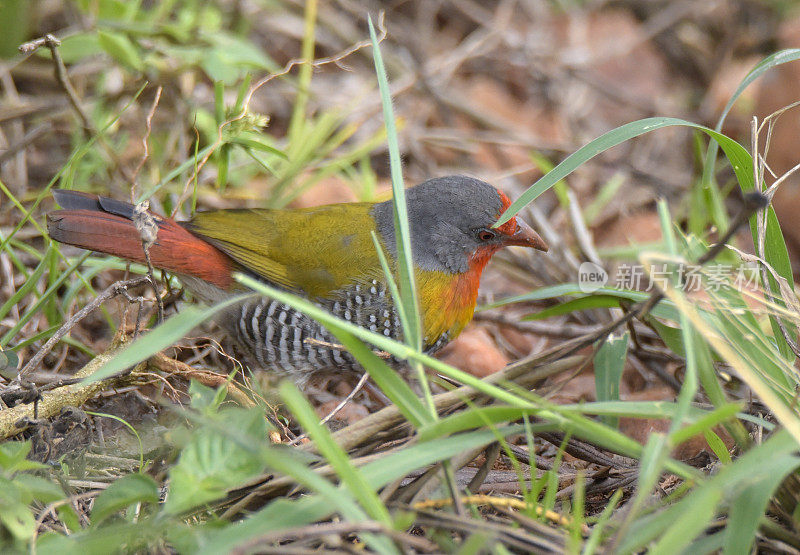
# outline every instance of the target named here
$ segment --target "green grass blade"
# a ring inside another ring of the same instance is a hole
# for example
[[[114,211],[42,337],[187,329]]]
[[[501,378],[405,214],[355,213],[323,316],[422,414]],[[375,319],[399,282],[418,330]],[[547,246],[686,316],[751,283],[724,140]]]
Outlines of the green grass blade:
[[[598,401],[615,401],[619,400],[621,378],[627,357],[630,335],[627,331],[619,336],[610,336],[601,344],[594,357],[594,363],[596,396]],[[618,427],[619,421],[617,417],[607,416],[602,418],[609,426]]]
[[[73,271],[74,271],[81,265],[83,261],[91,255],[91,252],[86,252],[73,262],[73,264],[50,285],[36,302],[22,315],[17,323],[0,338],[0,347],[5,347],[19,332],[31,318],[40,312],[44,305]]]
[[[0,308],[0,319],[3,319],[13,306],[18,303],[33,290],[34,290],[47,266],[48,254],[53,247],[49,246],[42,259],[33,272],[23,284]]]
[[[397,246],[397,259],[400,288],[404,302],[408,328],[404,328],[407,344],[421,348],[422,335],[419,321],[417,292],[414,281],[414,271],[410,233],[398,140],[387,76],[373,24],[369,19],[369,26],[373,49],[374,62],[379,85],[389,148],[395,222],[395,235]]]
[[[785,466],[772,473],[754,476],[754,483],[748,485],[732,500],[729,513],[729,521],[724,533],[724,554],[746,555],[751,552],[752,546],[756,538],[756,533],[774,493],[789,473],[796,469],[800,465],[800,461],[795,457],[784,459]]]
[[[714,516],[723,495],[722,489],[715,487],[703,487],[692,495],[693,504],[688,509],[678,514],[677,517],[660,539],[647,552],[652,555],[662,555],[680,553],[697,537],[703,532]]]
[[[800,49],[792,48],[794,49],[786,49],[773,53],[762,60],[758,63],[754,67],[741,82],[734,93],[729,100],[724,108],[716,126],[714,130],[721,131],[725,119],[733,106],[746,88],[755,80],[768,70],[782,64],[793,61],[800,60]]]

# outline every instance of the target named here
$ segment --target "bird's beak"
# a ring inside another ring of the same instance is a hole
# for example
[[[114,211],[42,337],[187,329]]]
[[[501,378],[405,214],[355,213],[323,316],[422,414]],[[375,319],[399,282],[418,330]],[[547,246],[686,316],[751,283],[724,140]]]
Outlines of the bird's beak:
[[[505,237],[503,242],[504,246],[520,246],[532,248],[546,252],[550,249],[543,239],[525,222],[517,215],[516,220],[518,226],[516,232],[512,235]]]

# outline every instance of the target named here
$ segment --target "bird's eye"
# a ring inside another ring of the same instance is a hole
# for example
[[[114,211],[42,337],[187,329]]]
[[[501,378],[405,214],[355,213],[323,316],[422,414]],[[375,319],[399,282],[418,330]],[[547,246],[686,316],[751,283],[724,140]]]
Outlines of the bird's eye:
[[[493,231],[488,229],[481,229],[477,231],[477,236],[480,241],[489,241],[495,238],[497,234]]]

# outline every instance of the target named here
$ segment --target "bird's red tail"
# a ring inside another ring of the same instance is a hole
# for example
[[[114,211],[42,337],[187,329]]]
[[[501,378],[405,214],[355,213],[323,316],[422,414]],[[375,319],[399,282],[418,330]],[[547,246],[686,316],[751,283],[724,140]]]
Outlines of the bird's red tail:
[[[47,217],[48,232],[51,238],[57,241],[90,250],[106,253],[140,263],[146,263],[141,236],[133,221],[134,205],[106,198],[73,191],[58,190],[53,192],[56,200],[64,209],[49,213]],[[158,228],[156,241],[148,250],[152,265],[174,273],[195,276],[224,289],[229,288],[233,283],[232,274],[235,265],[230,258],[212,245],[192,234],[173,220],[153,215]]]

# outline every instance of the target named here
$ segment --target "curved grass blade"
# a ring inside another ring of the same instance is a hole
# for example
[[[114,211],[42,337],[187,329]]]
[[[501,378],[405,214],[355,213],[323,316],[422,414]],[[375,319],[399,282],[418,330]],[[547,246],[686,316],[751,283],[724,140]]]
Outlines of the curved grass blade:
[[[610,148],[637,136],[662,128],[674,126],[683,126],[703,131],[719,144],[730,162],[741,189],[746,192],[754,189],[752,156],[740,144],[717,131],[695,123],[675,118],[658,117],[643,119],[623,125],[604,134],[585,145],[569,156],[525,191],[504,213],[494,226],[501,225],[515,215],[525,206],[588,160]],[[787,249],[775,215],[770,206],[768,210],[765,260],[788,282],[792,283],[792,272]],[[779,328],[774,316],[770,315],[773,326],[773,334],[782,354],[786,357],[793,356]],[[797,333],[796,327],[786,323],[790,333]],[[751,218],[751,229],[755,234],[755,218]],[[777,290],[777,283],[773,289]]]

